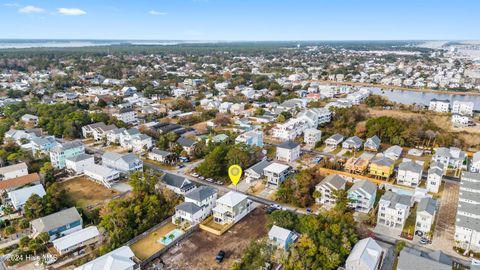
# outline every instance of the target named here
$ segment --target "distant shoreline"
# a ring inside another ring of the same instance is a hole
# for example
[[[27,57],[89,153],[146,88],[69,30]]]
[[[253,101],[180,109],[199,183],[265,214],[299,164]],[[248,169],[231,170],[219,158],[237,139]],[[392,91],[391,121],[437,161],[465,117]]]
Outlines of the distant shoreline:
[[[409,88],[396,86],[377,84],[366,83],[350,82],[343,82],[323,80],[309,80],[309,82],[317,82],[323,84],[337,84],[351,86],[357,86],[374,87],[379,88],[385,91],[391,90],[402,91],[408,91],[440,94],[457,95],[480,96],[480,91],[467,91],[463,92],[459,91],[441,90],[430,89],[426,88],[421,89],[415,88]]]

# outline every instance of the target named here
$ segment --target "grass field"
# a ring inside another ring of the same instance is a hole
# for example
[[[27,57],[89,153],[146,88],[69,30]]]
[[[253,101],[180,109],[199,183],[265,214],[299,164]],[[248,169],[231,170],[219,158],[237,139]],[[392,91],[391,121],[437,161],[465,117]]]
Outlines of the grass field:
[[[99,184],[91,180],[84,176],[61,182],[61,186],[64,187],[70,200],[72,200],[76,206],[80,207],[85,209],[90,207],[94,207],[98,205],[103,204],[110,200],[114,196],[118,194],[117,191],[108,189],[102,185]]]
[[[138,241],[130,246],[136,257],[140,259],[140,260],[144,260],[148,258],[155,253],[160,250],[165,246],[157,241],[165,235],[176,228],[174,224],[169,222],[163,226],[154,231],[142,239]]]

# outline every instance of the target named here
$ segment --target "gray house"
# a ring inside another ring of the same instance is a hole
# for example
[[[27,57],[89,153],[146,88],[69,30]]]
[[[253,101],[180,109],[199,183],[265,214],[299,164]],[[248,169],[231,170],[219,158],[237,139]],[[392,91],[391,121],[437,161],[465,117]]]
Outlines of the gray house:
[[[379,149],[381,145],[381,141],[379,137],[375,135],[372,137],[367,139],[364,145],[364,149],[368,151],[377,152]]]
[[[447,255],[440,251],[425,252],[407,247],[405,247],[400,253],[398,260],[397,270],[429,270],[433,269],[438,270],[452,270],[452,260]]]
[[[178,194],[184,195],[188,192],[196,188],[196,185],[194,184],[189,180],[187,178],[176,175],[169,173],[165,173],[161,178],[161,182],[169,189],[173,191]]]
[[[342,148],[347,149],[351,149],[358,150],[361,148],[363,144],[363,140],[356,136],[352,136],[345,140],[342,144]]]

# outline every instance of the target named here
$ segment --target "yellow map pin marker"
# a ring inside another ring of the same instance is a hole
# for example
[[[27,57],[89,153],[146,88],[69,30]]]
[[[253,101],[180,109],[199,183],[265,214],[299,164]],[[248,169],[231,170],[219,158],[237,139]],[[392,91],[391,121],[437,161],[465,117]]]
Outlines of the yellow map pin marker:
[[[229,167],[228,171],[229,177],[233,184],[236,186],[238,183],[242,174],[242,168],[238,165],[233,165]]]

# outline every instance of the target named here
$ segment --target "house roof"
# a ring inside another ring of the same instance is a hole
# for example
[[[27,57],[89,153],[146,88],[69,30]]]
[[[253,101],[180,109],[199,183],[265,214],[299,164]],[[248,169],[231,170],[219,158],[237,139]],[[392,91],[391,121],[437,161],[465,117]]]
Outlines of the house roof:
[[[167,151],[161,150],[157,148],[153,148],[151,151],[151,153],[165,157],[166,156],[171,155],[174,153]]]
[[[294,149],[298,147],[299,145],[299,144],[290,140],[288,141],[287,141],[277,146],[277,148],[290,149]]]
[[[41,184],[37,184],[37,185],[27,187],[8,192],[8,195],[11,200],[13,206],[17,209],[25,203],[31,195],[36,194],[42,197],[47,194],[46,193],[44,188]]]
[[[64,151],[69,149],[78,148],[76,147],[81,147],[84,145],[79,141],[69,141],[56,146],[52,149],[51,150],[51,151],[58,152]]]
[[[389,167],[393,165],[394,161],[391,159],[387,157],[380,157],[372,160],[371,163],[374,164],[381,166],[385,166]]]
[[[345,184],[346,182],[346,180],[337,174],[333,174],[326,176],[320,183],[319,185],[328,185],[333,187],[337,190],[341,189]]]
[[[33,226],[37,232],[47,232],[51,230],[74,222],[78,220],[83,220],[75,207],[70,208],[66,209],[31,221],[32,228]]]
[[[91,155],[87,155],[89,154],[82,153],[82,154],[67,158],[65,159],[73,162],[77,162],[85,160],[92,158],[93,160],[93,156]]]
[[[434,215],[436,211],[436,204],[437,204],[436,200],[433,199],[429,197],[423,197],[418,204],[417,211],[417,213],[425,211],[426,212],[433,216],[435,216]]]
[[[55,247],[58,251],[65,250],[71,247],[73,247],[79,244],[88,240],[99,236],[100,234],[98,228],[95,226],[90,226],[62,237],[54,240],[52,242]]]
[[[23,170],[23,169],[27,170],[28,168],[25,162],[21,162],[23,163],[20,163],[8,166],[2,167],[0,167],[0,175],[3,175],[7,173],[14,172],[19,170]]]
[[[272,161],[264,160],[262,160],[249,168],[246,170],[252,170],[256,173],[262,175],[265,168],[269,166],[269,165],[273,163]]]
[[[350,137],[344,142],[348,144],[361,145],[363,142],[364,141],[357,136],[353,136],[351,137]]]
[[[420,173],[418,174],[422,173],[423,169],[423,166],[413,161],[405,161],[407,162],[402,162],[399,166],[399,170],[409,171],[411,172]]]
[[[135,256],[132,250],[127,246],[123,246],[119,248],[110,252],[83,265],[79,267],[75,268],[75,270],[122,270],[133,269],[133,266],[135,266],[135,262],[130,259]]]
[[[429,252],[425,252],[407,247],[405,247],[400,253],[398,260],[398,269],[406,269],[427,270],[431,269],[442,270],[448,270],[452,269],[452,260],[446,255],[440,251]]]
[[[336,133],[338,134],[335,134],[329,137],[327,140],[333,140],[339,142],[343,140],[344,138],[344,136],[340,134]]]
[[[376,269],[377,264],[379,260],[381,260],[383,249],[374,239],[369,237],[361,240],[357,242],[351,251],[347,259],[346,263],[350,269],[360,268],[358,269],[372,269],[372,270]],[[354,268],[350,268],[351,265]]]
[[[285,240],[292,234],[292,231],[289,230],[278,226],[274,224],[268,233],[269,238],[273,238],[274,237],[278,239]]]
[[[182,136],[177,139],[177,144],[178,142],[181,146],[186,147],[190,147],[197,143],[196,142],[192,140]]]
[[[20,187],[24,185],[34,183],[40,181],[40,177],[37,173],[33,173],[27,175],[14,178],[1,181],[0,182],[0,190],[4,190],[17,187]]]
[[[390,191],[386,191],[384,195],[381,197],[381,201],[387,201],[389,205],[388,206],[393,209],[397,208],[397,205],[402,205],[410,207],[412,203],[412,197],[407,195],[400,194]]]
[[[395,145],[393,146],[392,146],[387,149],[386,149],[384,153],[387,154],[393,154],[399,156],[400,156],[403,151],[402,147],[398,146],[399,145]]]
[[[200,202],[208,198],[217,193],[217,190],[211,187],[203,186],[201,186],[197,188],[192,190],[186,194],[185,193],[185,197],[196,201]]]
[[[356,182],[355,182],[353,186],[347,191],[349,192],[353,192],[361,190],[363,194],[364,191],[365,192],[371,195],[375,194],[377,190],[377,188],[376,184],[366,180],[360,180]]]
[[[194,203],[190,202],[183,202],[175,207],[176,210],[178,210],[186,212],[190,214],[194,214],[203,209]]]
[[[184,177],[183,177],[169,173],[165,173],[162,177],[161,179],[164,184],[178,188],[182,188],[190,185],[194,185],[194,184]]]
[[[217,204],[218,203],[233,207],[234,206],[246,199],[249,198],[245,195],[237,192],[231,191],[229,192],[217,200]]]
[[[381,142],[380,138],[376,135],[374,135],[374,136],[367,139],[366,141],[366,145],[369,146],[373,144],[373,145],[377,147],[380,146]]]
[[[265,171],[273,172],[278,174],[284,171],[289,169],[290,167],[290,166],[279,163],[273,162],[272,163],[264,168],[264,172]]]

